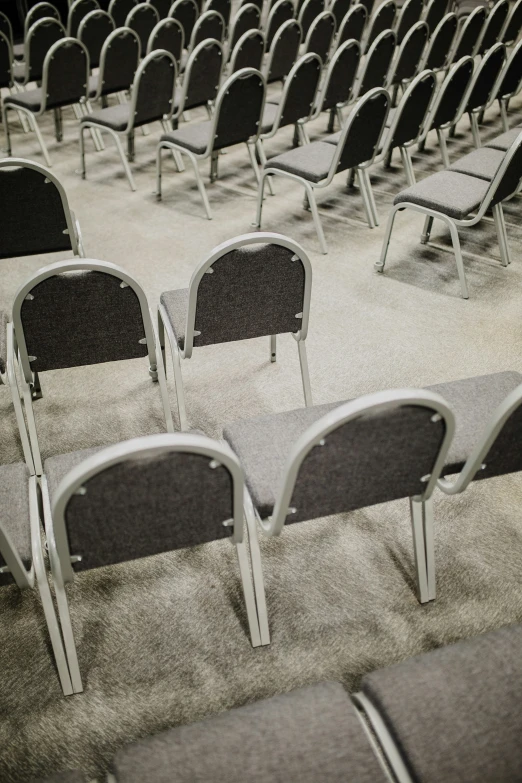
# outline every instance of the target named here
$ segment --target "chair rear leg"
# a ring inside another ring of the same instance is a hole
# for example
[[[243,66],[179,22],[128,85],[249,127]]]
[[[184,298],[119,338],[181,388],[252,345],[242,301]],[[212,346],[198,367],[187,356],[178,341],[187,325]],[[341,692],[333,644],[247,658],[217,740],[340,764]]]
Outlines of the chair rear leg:
[[[438,127],[437,132],[441,155],[444,167],[447,168],[449,167],[450,163],[447,147],[446,139],[443,131]]]
[[[30,126],[26,118],[22,112],[17,112],[24,133],[28,133],[30,129]],[[14,86],[8,88],[8,92],[12,95],[16,92],[21,91]]]
[[[504,218],[501,204],[494,205],[492,210],[497,234],[502,265],[506,268],[511,261],[508,243]]]
[[[366,186],[363,173],[361,169],[357,169],[357,176],[359,187],[360,192],[362,197],[367,221],[370,228],[375,228],[373,213]]]
[[[251,144],[247,142],[246,145],[248,152],[251,165],[253,170],[257,185],[259,186],[260,180],[260,173],[255,154],[255,150]]]
[[[434,549],[434,522],[433,501],[431,497],[423,502],[423,522],[426,557],[426,563],[428,590],[428,598],[430,601],[435,600],[436,596],[435,550]]]
[[[185,169],[184,163],[181,154],[176,150],[172,150],[172,155],[177,168],[178,172],[183,172]],[[161,120],[160,122],[165,133],[170,133],[173,127],[169,127],[169,122],[166,120]]]
[[[176,339],[165,312],[161,304],[158,311],[158,319],[162,321],[164,332],[167,336],[170,348],[173,365],[173,369],[179,422],[181,431],[185,431],[189,429],[186,412],[183,383],[180,360],[179,349],[176,343]]]
[[[131,170],[120,139],[118,135],[111,130],[109,131],[114,139],[124,170],[128,180],[131,191],[136,192],[136,187]]]
[[[458,231],[456,226],[450,218],[445,221],[449,227],[452,239],[458,273],[461,287],[461,294],[464,299],[468,299],[469,297],[461,249]]]
[[[304,182],[305,188],[313,218],[322,254],[327,254],[328,250],[317,206],[313,189],[308,182]]]
[[[422,244],[426,244],[429,242],[431,234],[434,219],[433,216],[427,215],[424,224],[420,242]]]
[[[219,152],[211,152],[210,161],[210,182],[213,183],[217,180],[218,176],[218,170]]]
[[[411,158],[408,147],[400,146],[401,157],[402,161],[408,184],[408,186],[412,186],[416,184],[416,181]]]
[[[270,361],[271,363],[275,363],[277,358],[277,334],[276,336],[275,334],[270,336]]]
[[[261,646],[261,640],[255,598],[254,591],[252,585],[245,542],[235,544],[237,554],[243,592],[246,608],[252,646],[255,647]]]
[[[247,489],[245,487],[244,494],[244,509],[248,532],[251,563],[260,636],[262,646],[270,644],[270,638],[264,581],[263,574],[261,557],[257,532],[257,524],[255,512]]]
[[[309,371],[305,341],[301,339],[297,341],[301,372],[303,390],[306,407],[310,407],[313,405],[313,401],[310,380]]]
[[[389,215],[385,235],[382,246],[380,260],[375,262],[374,266],[378,272],[383,272],[386,261],[387,254],[392,232],[395,218],[398,210],[393,208]]]
[[[212,219],[212,213],[204,184],[200,174],[197,160],[190,154],[187,154],[192,164],[195,176],[198,189],[203,202],[207,219],[210,220]]]
[[[372,187],[369,173],[368,168],[363,168],[361,170],[367,192],[370,205],[373,214],[373,218],[375,226],[379,226],[379,218],[376,205]]]
[[[479,127],[479,122],[478,118],[477,113],[473,112],[469,115],[474,144],[476,148],[481,148],[481,143]]]
[[[267,160],[263,144],[261,139],[258,139],[256,143],[256,149],[263,169],[266,166]],[[267,177],[267,182],[269,194],[273,196],[274,192],[272,184],[272,177]]]
[[[417,578],[418,596],[420,603],[426,603],[430,600],[429,596],[425,537],[424,530],[424,521],[423,502],[410,497],[410,508],[412,529],[414,556],[415,566]]]
[[[258,188],[258,196],[257,201],[256,216],[255,221],[252,225],[257,228],[261,228],[262,214],[262,208],[264,195],[264,191],[265,181],[268,178],[262,170],[260,177],[260,180]]]
[[[507,109],[507,103],[504,99],[500,99],[499,102],[502,124],[504,132],[508,132],[509,128]]]

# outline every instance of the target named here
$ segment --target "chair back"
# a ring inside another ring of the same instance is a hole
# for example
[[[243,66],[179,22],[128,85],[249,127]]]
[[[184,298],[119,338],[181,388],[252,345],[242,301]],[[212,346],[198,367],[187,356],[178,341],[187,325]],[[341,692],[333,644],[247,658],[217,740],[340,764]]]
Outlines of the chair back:
[[[522,29],[522,0],[516,0],[512,8],[507,20],[503,31],[501,37],[502,42],[508,46],[513,45],[518,38]]]
[[[436,77],[433,71],[425,70],[413,79],[406,90],[397,108],[386,139],[386,146],[389,150],[399,146],[409,146],[418,141],[421,135],[428,112],[436,91],[437,85]]]
[[[147,54],[157,49],[163,49],[171,53],[175,59],[179,71],[184,44],[184,32],[182,27],[178,20],[171,18],[163,18],[154,28],[150,35],[147,47]]]
[[[109,35],[115,28],[114,22],[111,16],[106,11],[99,10],[88,13],[82,20],[78,28],[78,39],[84,44],[88,51],[91,69],[99,67],[102,47]]]
[[[424,10],[423,0],[406,0],[401,10],[398,18],[396,30],[397,44],[401,45],[405,37],[414,25],[416,25],[420,20]]]
[[[454,431],[454,416],[441,396],[426,391],[405,389],[372,394],[344,404],[326,414],[299,437],[288,457],[273,515],[263,526],[268,535],[278,535],[285,524],[338,514],[402,498],[429,498],[435,487]]]
[[[507,152],[501,165],[491,184],[483,203],[487,203],[491,195],[491,205],[500,203],[512,195],[518,190],[522,176],[522,130]]]
[[[326,5],[325,0],[305,0],[299,12],[298,20],[302,28],[303,37],[306,37],[313,22],[319,15],[325,11]]]
[[[306,338],[308,326],[311,286],[311,265],[307,255],[299,245],[283,235],[266,232],[258,232],[237,237],[218,246],[194,272],[189,285],[189,299],[184,353],[187,358],[191,356],[193,347],[240,340],[289,332]]]
[[[70,7],[67,22],[67,37],[77,37],[79,25],[83,18],[89,13],[96,10],[100,10],[99,3],[95,0],[75,0]]]
[[[149,2],[155,7],[158,13],[160,21],[167,18],[172,4],[171,0],[146,0]]]
[[[227,32],[228,26],[230,22],[232,4],[231,0],[206,0],[203,11],[215,11],[220,13],[225,22],[225,28]]]
[[[140,40],[141,52],[144,53],[147,51],[147,46],[150,35],[160,20],[158,12],[152,4],[147,2],[143,2],[134,6],[129,13],[125,22],[125,26],[135,31]]]
[[[274,38],[284,23],[294,19],[295,12],[292,0],[278,0],[271,9],[268,18],[266,28],[266,40],[267,50],[271,49]],[[300,29],[302,36],[302,30]]]
[[[318,104],[319,111],[327,111],[348,103],[351,97],[354,84],[360,61],[361,51],[359,42],[355,40],[347,40],[336,50],[330,62],[324,82],[321,89],[321,93]]]
[[[504,98],[506,99],[517,94],[522,87],[522,39],[513,49],[505,65],[497,94],[498,99]]]
[[[98,93],[96,97],[129,90],[133,82],[139,65],[141,53],[141,46],[137,34],[129,28],[121,27],[113,31],[106,40],[101,51],[98,85]]]
[[[132,9],[138,2],[138,0],[110,0],[108,11],[115,23],[116,28],[124,27],[128,15]]]
[[[468,95],[474,68],[473,58],[464,56],[459,62],[453,65],[439,89],[429,114],[425,130],[426,134],[431,129],[442,128],[455,123],[460,117]]]
[[[131,126],[139,126],[171,117],[174,109],[174,93],[177,76],[177,66],[174,58],[170,53],[163,50],[156,50],[145,56],[137,71],[132,89],[130,114],[131,118]]]
[[[212,150],[217,150],[241,143],[247,143],[250,139],[257,140],[260,130],[260,122],[263,112],[266,88],[264,79],[259,71],[251,68],[246,68],[232,74],[221,87],[215,102],[215,107]]]
[[[455,13],[448,13],[440,22],[431,36],[423,65],[425,68],[436,71],[444,69],[447,65],[454,46],[456,36],[458,27],[458,20]]]
[[[32,567],[31,534],[28,482],[30,473],[25,463],[15,463],[2,466],[0,477],[0,569],[7,566],[8,571],[0,571],[0,587],[15,582],[21,590],[34,585],[34,574]],[[13,504],[13,487],[20,487],[22,491],[16,493],[16,503]]]
[[[10,21],[6,14],[0,11],[0,31],[8,40],[12,48],[13,45],[13,35],[12,26]]]
[[[329,178],[336,173],[362,165],[371,165],[379,148],[379,143],[384,130],[390,106],[390,96],[384,88],[374,88],[361,97],[353,108],[342,129],[336,152],[332,162]]]
[[[502,70],[504,66],[506,58],[506,50],[505,45],[500,42],[496,44],[487,52],[474,72],[470,87],[469,94],[465,110],[467,112],[475,112],[484,110],[494,100],[497,91]]]
[[[262,67],[265,45],[265,41],[263,33],[260,30],[252,29],[245,32],[236,45],[232,53],[230,60],[230,74],[234,73],[244,68],[253,68],[260,71]]]
[[[68,37],[59,41],[51,47],[45,58],[43,70],[42,89],[43,99],[46,109],[57,108],[76,104],[88,97],[88,87],[90,72],[89,56],[86,47],[77,39]]]
[[[391,70],[391,74],[388,81],[389,85],[399,85],[410,81],[418,71],[425,50],[429,35],[429,30],[425,22],[417,22],[409,31],[404,38],[398,51],[397,56]]]
[[[182,26],[184,33],[184,39],[187,44],[190,41],[193,29],[196,21],[199,15],[199,10],[195,0],[175,0],[169,11],[169,17],[176,19]]]
[[[367,12],[367,16],[369,17],[372,15],[374,8],[374,4],[375,0],[359,0],[364,7],[365,7]]]
[[[430,35],[433,35],[443,18],[447,15],[448,9],[448,0],[429,0],[424,18],[430,30]]]
[[[73,217],[69,207],[66,194],[61,184],[49,170],[33,162],[17,158],[10,158],[0,161],[0,213],[2,217],[2,241],[0,245],[0,258],[9,258],[63,251],[71,251],[78,255]]]
[[[58,10],[55,5],[49,2],[38,2],[28,10],[24,23],[24,39],[25,39],[30,28],[35,22],[45,18],[53,18],[60,22],[62,21]]]
[[[458,62],[463,56],[475,56],[479,44],[486,19],[486,9],[481,6],[474,9],[464,23],[458,36],[454,49],[453,58],[453,62]]]
[[[9,39],[0,31],[0,88],[10,88],[13,83],[12,73],[11,68],[13,60],[12,49]]]
[[[74,571],[80,571],[228,538],[237,544],[243,540],[243,519],[242,506],[244,487],[243,473],[236,456],[224,445],[201,434],[164,433],[134,439],[103,449],[72,469],[53,491],[52,511],[54,536],[65,582],[72,581],[71,555],[82,556],[74,565]]]
[[[182,94],[177,112],[181,112],[199,106],[207,105],[209,101],[213,101],[218,93],[224,62],[224,53],[222,43],[211,39],[202,42],[195,47],[187,62],[182,85]]]
[[[318,55],[312,53],[303,55],[293,66],[284,84],[283,90],[274,124],[268,135],[274,135],[279,128],[296,123],[300,120],[306,120],[312,114],[321,75],[322,64]]]
[[[309,28],[305,43],[305,53],[314,52],[320,57],[323,64],[327,62],[330,50],[335,33],[336,27],[335,18],[331,12],[325,11],[317,16]]]
[[[39,20],[33,24],[29,30],[25,45],[25,56],[26,70],[25,83],[32,81],[41,81],[43,74],[43,67],[45,58],[49,50],[56,42],[65,37],[65,30],[61,23],[54,19],[50,18],[45,18]]]
[[[213,39],[223,43],[225,35],[225,21],[219,12],[212,10],[204,12],[198,19],[193,29],[188,51],[192,52],[195,46],[205,40],[209,39]]]
[[[290,19],[282,24],[273,39],[268,56],[268,61],[266,69],[266,80],[268,84],[277,81],[284,80],[288,75],[297,58],[302,38],[302,33],[300,24],[294,19]],[[288,2],[288,0],[279,0],[279,2]]]
[[[339,29],[343,20],[349,11],[352,4],[352,0],[333,0],[333,2],[330,6],[329,10],[333,13],[336,21],[336,29]]]
[[[508,0],[498,0],[498,1],[488,15],[483,31],[481,40],[476,54],[482,55],[492,47],[495,43],[501,39],[501,33],[504,27],[509,14],[510,8]]]
[[[377,87],[382,87],[386,83],[387,77],[395,50],[396,46],[396,40],[395,33],[391,30],[384,30],[374,42],[368,52],[358,89],[358,95],[363,95],[369,91]]]
[[[368,13],[364,5],[358,3],[351,8],[342,21],[337,38],[337,46],[339,47],[348,40],[354,39],[361,43],[363,35],[367,20]]]
[[[396,5],[394,0],[384,0],[377,9],[374,15],[370,20],[368,33],[366,41],[365,52],[368,52],[374,42],[382,32],[393,28],[396,14]]]
[[[252,3],[245,3],[239,10],[235,16],[231,26],[231,30],[229,36],[229,50],[231,54],[241,37],[248,31],[254,29],[259,29],[261,18],[261,12],[258,6]]]

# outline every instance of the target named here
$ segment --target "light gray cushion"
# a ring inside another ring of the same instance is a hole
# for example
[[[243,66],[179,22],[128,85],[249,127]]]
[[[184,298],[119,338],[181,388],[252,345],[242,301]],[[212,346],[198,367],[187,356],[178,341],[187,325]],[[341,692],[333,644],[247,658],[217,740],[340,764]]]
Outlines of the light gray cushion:
[[[44,473],[46,477],[49,491],[49,495],[52,500],[61,481],[67,473],[86,459],[104,448],[100,446],[57,455],[46,459],[44,463]]]
[[[327,144],[322,141],[317,141],[291,150],[271,158],[266,164],[266,168],[275,168],[294,174],[314,183],[320,182],[327,177],[336,149],[332,144]]]
[[[500,150],[507,151],[517,138],[522,131],[522,127],[516,127],[501,134],[485,144],[485,147]]]
[[[25,107],[30,111],[35,113],[39,111],[42,103],[42,92],[41,88],[36,88],[31,90],[21,92],[6,96],[3,102],[7,105],[12,105]]]
[[[29,568],[32,560],[29,514],[28,482],[30,473],[24,463],[16,463],[0,466],[0,524],[9,537],[15,549],[25,565]],[[5,565],[5,561],[0,552],[0,565]]]
[[[489,186],[489,182],[452,171],[442,171],[427,177],[417,184],[407,188],[399,193],[394,200],[394,205],[408,202],[438,211],[457,220],[463,220],[476,210],[482,201]]]
[[[160,297],[160,301],[164,306],[179,346],[183,350],[185,342],[186,323],[188,304],[189,288],[174,290],[162,293]]]
[[[277,105],[270,103],[265,103],[262,120],[261,127],[261,133],[263,134],[267,133],[271,131],[275,121],[278,109]]]
[[[6,334],[8,320],[8,316],[4,311],[0,311],[0,373],[4,373],[6,368],[7,358],[7,332]]]
[[[321,140],[324,142],[337,145],[341,139],[342,131],[339,131]]]
[[[522,753],[520,741],[522,734],[522,655],[522,625],[516,625],[467,641],[439,649],[365,676],[362,682],[362,691],[379,711],[407,762],[413,780],[422,783],[513,783],[522,779]]]
[[[205,121],[203,122],[183,125],[180,129],[170,132],[161,136],[161,141],[166,141],[174,143],[196,154],[202,154],[206,151],[210,138],[210,133],[212,126],[212,121]]]
[[[346,783],[383,783],[386,779],[371,747],[348,695],[339,683],[321,683],[226,712],[199,723],[178,727],[132,745],[118,752],[114,761],[114,772],[118,783],[245,783]]]
[[[81,122],[85,121],[94,122],[103,127],[107,127],[117,132],[126,130],[130,116],[130,103],[124,104],[117,104],[94,112],[88,116],[82,117]]]
[[[489,181],[493,179],[506,154],[501,150],[484,147],[475,150],[454,163],[449,168],[450,171],[455,171]]]

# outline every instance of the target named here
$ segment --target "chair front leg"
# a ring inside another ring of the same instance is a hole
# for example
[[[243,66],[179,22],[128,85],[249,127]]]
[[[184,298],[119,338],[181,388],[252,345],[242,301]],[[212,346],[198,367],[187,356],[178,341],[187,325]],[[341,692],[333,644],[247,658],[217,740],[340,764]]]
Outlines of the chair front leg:
[[[261,640],[254,591],[252,584],[246,548],[244,541],[235,545],[238,561],[244,598],[246,609],[252,647],[256,647],[261,646]]]
[[[260,635],[261,645],[266,645],[270,644],[270,634],[268,620],[265,589],[262,566],[261,556],[257,532],[257,523],[254,508],[248,491],[245,487],[244,494],[244,507],[245,517],[247,524],[251,563]]]
[[[371,229],[375,227],[373,212],[369,196],[367,189],[365,180],[363,170],[357,167],[357,177],[362,198],[366,216],[368,224]]]
[[[303,180],[314,222],[320,246],[322,254],[327,254],[328,250],[320,218],[318,211],[314,192],[312,187],[307,181]]]
[[[311,407],[313,403],[309,372],[306,348],[304,340],[301,339],[297,341],[301,372],[302,381],[305,404],[306,407]]]
[[[275,363],[277,358],[277,334],[276,336],[275,334],[270,336],[270,361],[271,363]]]
[[[119,137],[116,133],[111,130],[108,132],[110,132],[114,139],[116,147],[120,156],[121,161],[131,189],[131,191],[136,192],[136,187],[129,164]]]
[[[469,297],[463,261],[459,237],[457,228],[454,222],[449,218],[445,218],[445,222],[449,227],[453,245],[458,273],[461,287],[461,294],[464,299],[468,299]]]
[[[496,228],[502,265],[506,268],[510,262],[511,264],[510,252],[507,237],[504,216],[501,204],[499,203],[494,205],[492,209],[495,226]]]
[[[160,305],[158,312],[158,318],[162,321],[164,332],[166,332],[167,337],[171,351],[174,378],[179,422],[181,431],[185,431],[189,429],[186,411],[179,349],[176,338],[168,320],[168,317],[164,311],[163,307]]]
[[[385,235],[382,246],[380,260],[375,262],[375,267],[377,271],[383,273],[387,255],[395,218],[398,210],[396,207],[393,207],[389,215]]]
[[[414,498],[410,498],[410,508],[412,529],[414,556],[417,579],[418,592],[418,596],[420,603],[426,603],[430,600],[429,595],[427,566],[426,547],[424,524],[424,513],[423,502]]]
[[[258,139],[256,143],[256,148],[262,168],[264,169],[266,167],[267,161],[263,143],[261,139]],[[274,194],[271,177],[268,177],[267,181],[269,194],[273,196]]]

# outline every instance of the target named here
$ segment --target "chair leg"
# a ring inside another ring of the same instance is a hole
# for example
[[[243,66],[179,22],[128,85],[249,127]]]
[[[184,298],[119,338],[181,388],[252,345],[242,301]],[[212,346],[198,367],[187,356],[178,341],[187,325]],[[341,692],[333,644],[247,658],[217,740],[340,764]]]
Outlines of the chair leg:
[[[267,161],[266,155],[265,153],[263,144],[261,139],[258,139],[256,143],[256,149],[258,153],[262,168],[266,167]],[[267,179],[268,190],[270,195],[274,196],[274,192],[272,184],[272,178],[269,176]]]
[[[247,142],[246,144],[250,160],[251,166],[253,170],[257,185],[259,186],[260,180],[260,174],[259,167],[255,155],[255,150],[251,144]]]
[[[219,152],[216,151],[211,153],[210,158],[210,182],[213,183],[217,180],[218,176],[218,172]]]
[[[304,340],[297,340],[301,372],[304,397],[306,407],[311,407],[313,403],[309,372],[305,342]]]
[[[503,212],[501,204],[499,203],[494,205],[492,211],[498,238],[501,260],[503,266],[506,268],[511,261]]]
[[[105,145],[102,136],[101,131],[97,129],[92,129],[96,131],[97,142],[99,146],[99,150],[101,151],[105,150]],[[80,105],[83,109],[85,115],[92,114],[93,112],[92,106],[89,100],[84,101]]]
[[[331,134],[334,133],[335,127],[336,111],[335,107],[329,111],[329,117],[327,127],[327,132]]]
[[[105,146],[101,136],[101,132],[97,128],[91,127],[90,130],[91,137],[96,151],[98,152],[104,150]],[[89,107],[88,109],[87,102],[83,101],[73,107],[77,118],[81,120],[81,116],[89,116],[92,112],[92,108],[89,103]],[[88,110],[91,108],[91,112]]]
[[[426,558],[426,565],[428,588],[428,597],[430,601],[435,600],[436,596],[435,550],[434,549],[434,522],[433,501],[431,497],[428,500],[424,501],[423,506],[424,516],[423,520]]]
[[[8,107],[4,105],[2,107],[2,122],[6,136],[7,152],[7,156],[10,157],[12,156],[11,140],[10,136],[10,132],[8,120]],[[23,116],[21,112],[19,116]]]
[[[61,142],[63,139],[63,132],[62,113],[61,108],[55,108],[53,111],[54,117],[55,133],[55,137],[57,142]]]
[[[472,133],[473,141],[476,148],[481,148],[481,142],[479,128],[479,123],[478,118],[476,113],[472,112],[469,115]]]
[[[383,273],[387,255],[395,218],[398,210],[393,208],[389,215],[385,235],[382,246],[380,260],[376,261],[374,265],[377,271]]]
[[[261,640],[257,612],[254,591],[252,585],[247,553],[245,543],[236,543],[236,548],[244,598],[246,607],[252,647],[256,647],[261,646]]]
[[[43,472],[43,468],[37,434],[32,401],[32,390],[22,374],[21,380],[23,401],[27,421],[27,425],[36,475],[41,476]]]
[[[504,132],[508,132],[509,128],[507,109],[507,101],[500,99],[499,102],[502,124]]]
[[[251,561],[252,572],[259,625],[261,644],[266,645],[270,644],[270,636],[267,611],[265,590],[262,567],[261,557],[257,533],[257,525],[255,513],[250,496],[245,487],[244,496],[244,509],[248,532]]]
[[[359,187],[361,194],[368,224],[370,228],[375,228],[373,213],[365,183],[364,176],[361,169],[357,168],[356,172],[358,181]]]
[[[208,198],[204,184],[199,171],[197,160],[193,156],[189,154],[188,156],[192,164],[195,176],[198,189],[203,202],[206,214],[207,219],[210,220],[212,219],[212,214]]]
[[[450,163],[447,147],[446,139],[443,130],[437,128],[437,134],[439,142],[440,150],[443,163],[444,167],[447,168],[449,167]]]
[[[336,109],[336,113],[337,119],[341,129],[343,128],[344,122],[344,116],[342,110],[340,106],[339,105]]]
[[[177,168],[178,172],[183,172],[185,169],[184,163],[181,154],[176,150],[172,150],[172,155]],[[166,120],[162,120],[161,123],[163,129],[165,133],[170,133],[173,128],[169,127],[169,122]]]
[[[271,364],[276,362],[277,354],[277,335],[271,335],[270,338],[270,360]]]
[[[418,596],[420,603],[426,603],[430,600],[429,595],[427,567],[426,546],[424,527],[424,513],[423,502],[410,498],[410,508],[412,529],[414,556],[417,578],[418,592]]]
[[[133,162],[135,159],[135,133],[132,129],[127,135],[127,158],[129,162]]]
[[[258,195],[255,221],[252,225],[257,228],[261,228],[262,214],[262,208],[263,202],[265,181],[267,177],[262,170],[260,177],[260,180],[258,188]]]
[[[23,133],[28,133],[30,129],[30,126],[26,118],[22,112],[17,112],[22,127]],[[21,91],[18,89],[10,87],[8,89],[9,94],[13,95],[13,91],[16,92]]]
[[[162,328],[163,330],[163,339],[166,331],[171,351],[172,360],[179,422],[181,431],[185,431],[189,429],[186,412],[183,383],[179,350],[177,345],[175,336],[169,323],[165,317],[161,305],[158,311],[159,337],[161,343],[162,337]]]
[[[158,354],[158,348],[160,352],[160,357],[156,361],[156,375],[159,386],[162,404],[164,413],[167,432],[175,432],[170,405],[168,391],[166,381],[166,377],[164,359],[164,345],[162,349],[159,342],[159,338],[153,323],[153,328],[155,333],[156,351],[156,357]]]
[[[407,147],[401,146],[400,149],[401,157],[407,180],[408,186],[412,186],[416,184],[416,181],[411,158],[409,150]]]
[[[110,131],[110,132],[113,137],[126,175],[132,192],[136,192],[136,187],[131,170],[120,139],[117,134]]]
[[[10,390],[18,428],[20,435],[24,459],[31,473],[35,473],[34,463],[22,408],[19,389],[16,377],[15,366],[14,333],[13,325],[10,321],[7,325],[7,368],[6,372],[8,385]]]
[[[377,226],[379,225],[379,218],[372,188],[368,168],[364,168],[360,170],[362,174],[369,201],[373,216],[374,225]]]
[[[304,181],[305,188],[313,218],[318,238],[322,254],[327,254],[328,250],[322,226],[316,203],[315,196],[313,189],[309,183]]]
[[[85,127],[82,125],[80,125],[80,133],[79,137],[80,151],[80,171],[82,179],[86,180],[86,172],[85,149],[85,144],[84,135]]]
[[[428,214],[425,219],[423,230],[421,236],[421,241],[420,239],[421,244],[428,244],[431,234],[433,223],[434,218]]]
[[[456,262],[461,288],[461,294],[464,299],[468,299],[469,297],[461,249],[457,227],[450,218],[446,222],[449,227],[452,239]]]
[[[162,150],[163,148],[160,143],[157,148],[156,157],[156,197],[157,201],[161,201],[162,197]]]

